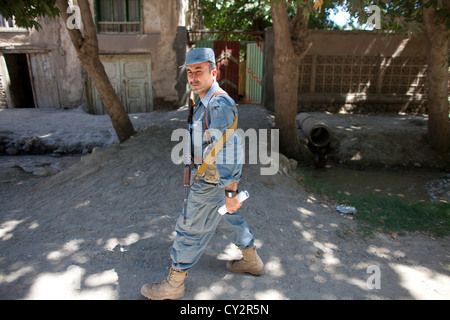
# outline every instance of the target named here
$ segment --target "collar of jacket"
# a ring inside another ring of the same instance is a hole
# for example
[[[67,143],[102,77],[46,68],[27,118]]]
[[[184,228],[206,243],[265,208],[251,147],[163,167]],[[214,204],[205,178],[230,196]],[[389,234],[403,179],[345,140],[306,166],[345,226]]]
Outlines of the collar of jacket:
[[[216,80],[208,91],[206,95],[201,100],[202,104],[206,107],[208,104],[213,94],[220,89],[220,87]]]

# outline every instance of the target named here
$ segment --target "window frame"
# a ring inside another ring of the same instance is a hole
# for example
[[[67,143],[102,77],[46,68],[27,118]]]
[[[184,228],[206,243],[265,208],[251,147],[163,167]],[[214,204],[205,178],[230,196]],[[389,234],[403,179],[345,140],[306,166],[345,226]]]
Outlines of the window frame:
[[[0,15],[0,32],[28,32],[28,29],[26,28],[20,27],[16,25],[15,21],[15,17],[13,17],[5,18],[1,13]]]
[[[142,4],[142,0],[138,0],[138,21],[129,21],[129,0],[124,0],[125,6],[125,21],[114,21],[114,0],[109,0],[109,10],[112,21],[101,20],[101,9],[100,0],[94,0],[95,23],[97,34],[143,34]],[[109,25],[117,25],[118,30],[114,31],[101,31],[100,24]],[[139,24],[138,31],[131,31],[123,30],[124,26],[131,25],[136,25]]]

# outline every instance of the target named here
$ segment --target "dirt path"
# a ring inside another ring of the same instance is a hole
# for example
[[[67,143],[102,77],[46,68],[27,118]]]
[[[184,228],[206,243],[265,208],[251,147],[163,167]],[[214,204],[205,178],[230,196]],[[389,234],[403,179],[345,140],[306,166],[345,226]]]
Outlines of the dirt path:
[[[160,280],[167,275],[175,221],[182,207],[183,193],[181,182],[182,168],[172,163],[169,152],[178,141],[171,142],[171,132],[177,128],[184,128],[185,112],[175,111],[155,114],[150,127],[123,144],[98,149],[55,175],[32,175],[2,159],[0,180],[0,299],[142,299],[139,290],[143,283]],[[266,265],[266,274],[260,277],[232,274],[225,269],[225,261],[236,257],[238,251],[219,234],[214,237],[199,262],[190,272],[186,284],[186,299],[450,299],[450,238],[433,239],[419,234],[412,234],[393,239],[384,233],[365,240],[347,232],[355,225],[336,212],[334,205],[306,192],[298,184],[295,178],[282,172],[272,176],[261,176],[259,165],[245,165],[241,189],[247,189],[251,195],[241,210],[256,236],[260,254]],[[240,109],[240,128],[271,128],[271,119],[261,107],[245,106]],[[62,167],[67,158],[56,158]]]

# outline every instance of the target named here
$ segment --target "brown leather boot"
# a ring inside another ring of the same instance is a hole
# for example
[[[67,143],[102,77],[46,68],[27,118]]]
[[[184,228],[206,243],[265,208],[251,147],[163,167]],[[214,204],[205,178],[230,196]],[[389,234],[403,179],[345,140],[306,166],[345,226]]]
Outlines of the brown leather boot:
[[[256,252],[256,247],[252,246],[251,248],[241,250],[242,254],[243,254],[243,258],[239,260],[235,260],[227,262],[226,267],[229,271],[236,273],[249,273],[258,276],[264,274],[264,265],[262,261]]]
[[[167,278],[158,283],[151,283],[143,285],[141,289],[141,294],[145,297],[149,299],[156,300],[163,300],[168,299],[172,300],[181,299],[185,293],[184,280],[187,275],[188,271],[180,272],[178,271],[172,266],[168,275]]]

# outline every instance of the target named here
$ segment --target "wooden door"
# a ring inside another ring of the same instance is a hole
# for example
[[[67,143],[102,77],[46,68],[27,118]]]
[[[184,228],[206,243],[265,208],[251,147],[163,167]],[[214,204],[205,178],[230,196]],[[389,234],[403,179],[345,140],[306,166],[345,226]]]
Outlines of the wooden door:
[[[105,65],[105,70],[118,97],[127,113],[145,113],[153,110],[153,101],[151,87],[151,64],[149,55],[125,56],[119,55],[101,56],[102,63]],[[90,91],[91,112],[95,114],[106,114],[94,84],[90,81]]]
[[[120,64],[122,87],[124,97],[123,104],[128,113],[144,113],[152,110],[151,90],[150,59],[144,59],[140,57],[128,57],[120,60]]]
[[[49,54],[30,54],[29,59],[35,99],[36,107],[39,108],[60,108],[59,90],[52,58]]]

